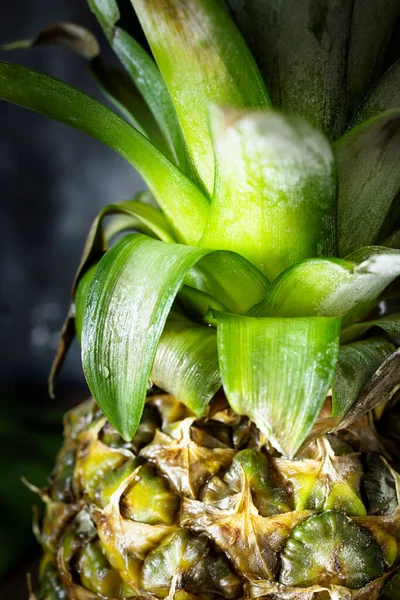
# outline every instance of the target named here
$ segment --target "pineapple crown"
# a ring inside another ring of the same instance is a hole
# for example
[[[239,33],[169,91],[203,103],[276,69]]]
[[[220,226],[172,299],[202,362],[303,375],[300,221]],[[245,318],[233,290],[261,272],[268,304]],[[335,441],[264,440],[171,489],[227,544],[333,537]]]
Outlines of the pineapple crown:
[[[123,156],[142,176],[150,190],[104,208],[92,224],[73,289],[73,299],[51,375],[51,387],[75,332],[81,341],[83,367],[90,390],[106,416],[126,441],[132,439],[140,421],[150,380],[175,396],[200,417],[221,385],[234,412],[249,415],[278,451],[293,457],[306,440],[346,426],[361,415],[390,401],[400,384],[400,354],[393,343],[400,335],[400,314],[394,312],[400,272],[399,190],[400,186],[400,60],[382,76],[384,55],[400,8],[398,0],[329,2],[251,0],[244,2],[209,0],[130,0],[150,47],[151,55],[125,29],[117,0],[89,0],[89,5],[126,70],[121,71],[102,61],[97,40],[89,31],[70,23],[59,23],[42,31],[34,40],[8,44],[9,49],[52,43],[64,45],[88,58],[91,72],[108,98],[127,120],[86,94],[58,80],[14,64],[0,62],[0,97],[85,131]],[[257,57],[258,67],[242,35]],[[105,226],[106,215],[117,215]]]

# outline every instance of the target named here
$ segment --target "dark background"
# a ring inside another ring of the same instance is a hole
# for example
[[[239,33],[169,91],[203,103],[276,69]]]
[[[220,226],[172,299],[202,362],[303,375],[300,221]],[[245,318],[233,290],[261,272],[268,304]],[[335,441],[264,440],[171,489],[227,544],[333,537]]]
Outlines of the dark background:
[[[0,597],[27,598],[24,572],[38,552],[31,530],[31,504],[41,502],[20,481],[23,474],[35,485],[43,485],[61,442],[61,418],[65,408],[79,401],[87,394],[80,364],[79,347],[74,344],[56,388],[57,397],[54,402],[48,398],[46,381],[58,340],[58,335],[69,304],[70,288],[90,223],[101,207],[111,202],[130,198],[143,186],[138,175],[119,156],[83,134],[46,118],[0,101],[0,237],[1,251],[0,274],[0,573]],[[33,37],[42,28],[57,21],[66,20],[82,24],[96,32],[105,50],[107,44],[84,0],[15,0],[2,4],[0,11],[0,44]],[[25,65],[66,81],[105,101],[88,73],[85,61],[61,48],[42,47],[27,51],[9,52],[0,51],[0,58]],[[106,56],[111,59],[111,51],[106,50]]]

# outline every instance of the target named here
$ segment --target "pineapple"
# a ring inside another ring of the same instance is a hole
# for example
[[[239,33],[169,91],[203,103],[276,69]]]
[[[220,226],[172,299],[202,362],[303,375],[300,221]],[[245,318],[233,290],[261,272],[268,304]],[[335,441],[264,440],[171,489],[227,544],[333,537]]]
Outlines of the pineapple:
[[[41,32],[33,41],[9,44],[9,49],[52,42],[65,45],[86,57],[101,88],[128,120],[65,83],[10,63],[0,63],[0,97],[82,129],[114,149],[137,169],[150,188],[132,199],[106,206],[92,225],[73,287],[73,297],[50,378],[50,391],[73,336],[81,342],[83,368],[93,399],[71,410],[65,417],[65,441],[46,489],[37,490],[45,504],[44,518],[34,527],[43,550],[40,597],[44,600],[111,598],[317,600],[395,600],[400,598],[400,476],[397,471],[400,422],[397,403],[400,387],[400,314],[395,311],[399,295],[400,65],[397,61],[381,78],[384,56],[400,6],[398,1],[372,2],[305,0],[222,2],[218,0],[132,0],[131,19],[136,14],[149,44],[151,55],[126,31],[117,0],[89,0],[89,4],[126,71],[109,66],[100,58],[98,40],[77,25],[62,22]]]

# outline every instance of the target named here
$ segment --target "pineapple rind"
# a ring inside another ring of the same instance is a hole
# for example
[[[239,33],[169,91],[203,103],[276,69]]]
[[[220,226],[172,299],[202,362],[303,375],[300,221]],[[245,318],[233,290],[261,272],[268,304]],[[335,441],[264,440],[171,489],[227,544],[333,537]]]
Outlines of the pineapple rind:
[[[65,442],[47,489],[40,492],[46,506],[40,537],[45,552],[41,570],[41,600],[77,600],[137,598],[179,600],[235,600],[260,597],[272,600],[395,600],[400,538],[399,476],[375,448],[384,447],[371,422],[368,435],[359,435],[358,427],[312,441],[294,461],[278,455],[248,419],[235,415],[221,398],[211,404],[207,417],[196,419],[170,395],[149,396],[140,428],[132,443],[125,443],[106,421],[92,400],[68,412],[65,421]]]

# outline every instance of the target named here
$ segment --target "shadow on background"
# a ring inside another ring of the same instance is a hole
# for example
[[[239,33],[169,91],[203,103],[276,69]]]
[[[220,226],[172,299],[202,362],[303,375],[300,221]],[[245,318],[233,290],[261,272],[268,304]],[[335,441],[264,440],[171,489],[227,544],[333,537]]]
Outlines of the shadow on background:
[[[27,598],[25,574],[29,564],[39,552],[32,533],[32,504],[41,502],[21,481],[21,475],[37,486],[44,485],[61,442],[61,420],[65,409],[83,399],[87,393],[80,365],[79,347],[75,343],[58,384],[56,402],[48,398],[46,380],[57,343],[59,331],[68,307],[71,284],[90,224],[101,207],[111,202],[130,198],[143,186],[139,177],[119,156],[83,134],[23,109],[0,102],[0,179],[1,201],[0,237],[1,251],[0,278],[0,549],[0,597]],[[67,20],[85,25],[98,34],[110,59],[111,53],[84,0],[59,0],[55,3],[47,1],[13,0],[0,8],[0,43],[32,37],[42,28],[56,21]],[[0,53],[1,59],[19,63],[60,78],[105,101],[87,72],[85,61],[60,48],[46,47],[26,52]]]

